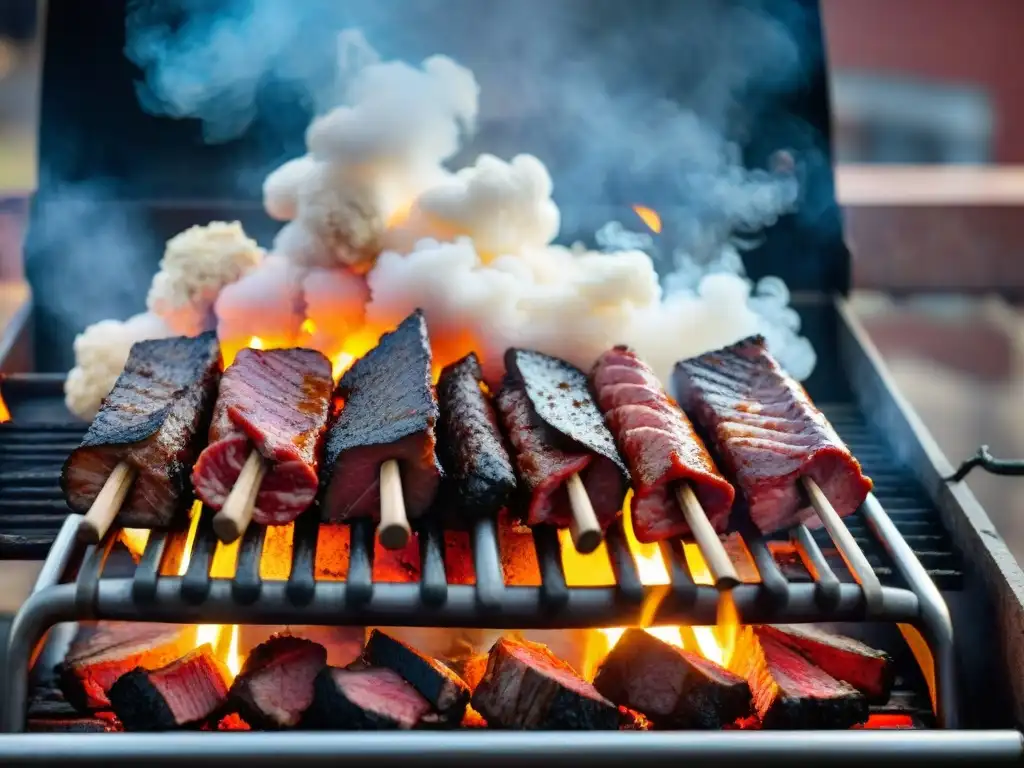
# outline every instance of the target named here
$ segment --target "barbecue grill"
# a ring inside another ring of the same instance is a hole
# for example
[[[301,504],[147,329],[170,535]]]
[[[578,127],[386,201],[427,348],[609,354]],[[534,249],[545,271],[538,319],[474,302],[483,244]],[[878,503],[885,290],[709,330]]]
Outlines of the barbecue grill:
[[[509,733],[307,734],[17,735],[0,739],[0,756],[78,763],[204,758],[251,763],[293,756],[320,762],[348,757],[408,763],[436,761],[518,763],[525,759],[615,762],[637,758],[657,763],[735,758],[795,762],[878,758],[1015,762],[1024,757],[1024,646],[1017,641],[1024,629],[1023,574],[968,490],[945,481],[954,471],[889,381],[880,360],[844,303],[851,268],[832,187],[825,69],[817,2],[767,3],[798,39],[810,74],[797,90],[758,106],[759,131],[745,143],[749,162],[760,163],[779,149],[822,159],[803,169],[813,211],[780,220],[747,262],[753,276],[781,274],[799,295],[795,302],[820,361],[806,388],[875,481],[875,493],[846,523],[847,538],[804,527],[767,539],[750,530],[739,531],[743,546],[732,555],[745,580],[732,592],[742,623],[897,623],[924,676],[923,690],[897,690],[893,701],[931,729],[845,733]],[[557,534],[539,529],[534,535],[539,584],[506,583],[501,573],[499,540],[493,522],[479,522],[470,534],[475,584],[448,583],[442,532],[428,525],[420,530],[420,579],[410,583],[374,581],[372,527],[351,525],[347,572],[342,579],[318,578],[315,566],[320,525],[313,514],[296,521],[287,578],[261,578],[260,563],[267,529],[252,524],[243,536],[232,575],[211,575],[217,541],[205,511],[187,553],[184,533],[151,534],[136,568],[128,572],[113,566],[118,531],[88,548],[75,542],[78,515],[68,515],[57,484],[59,467],[86,429],[63,409],[60,375],[29,372],[9,375],[0,389],[13,418],[0,427],[0,554],[24,557],[49,553],[34,591],[15,619],[9,644],[4,732],[23,731],[31,670],[49,629],[60,622],[99,619],[204,623],[559,628],[633,625],[644,616],[656,624],[714,625],[722,595],[695,577],[678,542],[662,547],[671,582],[666,586],[643,585],[621,530],[613,529],[606,539],[614,584],[578,587],[567,581]],[[41,155],[57,154],[58,133],[83,106],[60,84],[91,55],[92,44],[100,39],[98,66],[110,66],[102,92],[91,92],[84,137],[124,135],[127,154],[163,151],[183,168],[224,168],[261,146],[254,136],[219,148],[200,145],[188,124],[175,129],[135,108],[128,67],[120,61],[122,15],[115,2],[89,13],[80,4],[52,0],[48,17]],[[157,239],[209,217],[240,218],[254,234],[269,229],[254,203],[163,199],[122,203]],[[38,272],[61,257],[49,240],[32,235],[44,217],[54,215],[56,186],[42,185],[33,209],[27,257]],[[77,155],[61,166],[66,181],[98,175],[96,155]],[[42,308],[37,353],[68,341]],[[60,352],[36,355],[43,368],[67,366]],[[175,566],[188,556],[188,568],[180,577]],[[910,667],[900,673],[909,681],[920,675]]]

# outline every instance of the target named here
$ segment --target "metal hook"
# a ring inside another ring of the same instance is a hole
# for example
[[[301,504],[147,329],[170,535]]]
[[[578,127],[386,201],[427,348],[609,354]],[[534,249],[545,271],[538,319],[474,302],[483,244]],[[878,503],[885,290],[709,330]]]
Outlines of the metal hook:
[[[987,445],[980,447],[975,455],[962,463],[952,476],[945,478],[946,482],[960,482],[977,466],[992,474],[1003,476],[1024,476],[1024,460],[1015,460],[997,459],[991,455]]]

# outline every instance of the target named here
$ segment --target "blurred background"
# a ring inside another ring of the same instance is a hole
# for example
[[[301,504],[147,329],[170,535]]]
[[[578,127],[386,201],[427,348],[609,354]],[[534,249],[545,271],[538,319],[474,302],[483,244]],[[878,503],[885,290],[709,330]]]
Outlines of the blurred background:
[[[1024,457],[1024,258],[1024,79],[1019,76],[1019,38],[1024,25],[1024,1],[1009,0],[822,0],[832,72],[838,188],[854,258],[855,306],[903,390],[954,463],[972,453],[980,443],[989,443],[997,455]],[[0,0],[0,281],[19,278],[24,195],[35,187],[35,139],[41,47],[36,35],[37,0]],[[1024,556],[1024,481],[978,475],[968,482],[1018,557]]]

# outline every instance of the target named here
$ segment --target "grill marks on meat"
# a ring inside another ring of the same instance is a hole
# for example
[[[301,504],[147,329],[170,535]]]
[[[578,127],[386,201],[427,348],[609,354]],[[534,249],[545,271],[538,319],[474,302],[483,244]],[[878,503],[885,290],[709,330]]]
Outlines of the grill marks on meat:
[[[755,709],[765,729],[844,729],[867,721],[869,713],[866,699],[850,685],[832,677],[800,654],[769,636],[756,632],[754,628],[747,627],[740,631],[730,668],[747,679],[754,697]]]
[[[405,730],[432,725],[437,721],[430,704],[407,682],[393,670],[384,668],[346,669],[327,667],[317,676],[314,688],[314,701],[303,724],[320,729],[387,730]]]
[[[89,428],[80,447],[73,451],[62,469],[61,484],[69,506],[78,513],[86,513],[117,463],[125,461],[136,471],[136,478],[121,508],[117,521],[121,526],[165,529],[185,526],[193,499],[190,477],[193,465],[205,438],[221,372],[220,352],[215,333],[209,332],[193,338],[179,337],[139,342],[132,347],[125,367]]]
[[[526,518],[527,525],[549,524],[567,528],[573,519],[565,483],[574,474],[579,474],[603,529],[618,517],[627,488],[627,474],[612,437],[589,391],[585,374],[563,361],[534,352],[512,349],[506,355],[507,376],[496,402],[512,446],[519,477],[529,497]]]
[[[446,505],[454,508],[458,515],[457,523],[464,523],[475,518],[495,515],[508,504],[516,488],[515,472],[500,430],[496,413],[484,389],[482,372],[476,354],[470,354],[443,369],[437,384],[437,393],[440,411],[440,422],[438,452],[445,475],[443,486]]]
[[[683,407],[702,427],[722,463],[731,473],[746,500],[752,520],[765,535],[817,518],[798,481],[807,476],[817,483],[841,517],[856,511],[873,485],[821,412],[813,404],[802,387],[784,372],[767,351],[762,337],[752,337],[726,348],[676,364],[674,380]]]
[[[885,703],[890,696],[894,673],[889,655],[851,638],[822,631],[812,626],[794,625],[762,625],[754,629],[759,638],[767,637],[796,652],[833,677],[849,684],[868,697],[871,703]]]
[[[616,704],[642,712],[653,721],[658,728],[719,729],[750,714],[752,703],[751,694],[746,679],[700,656],[670,645],[640,629],[628,629],[602,663],[593,682],[598,691]]]
[[[213,509],[220,509],[230,493],[249,454],[256,449],[269,465],[256,498],[252,519],[261,524],[280,525],[290,523],[314,501],[317,492],[319,455],[330,412],[333,384],[331,362],[319,352],[302,348],[262,350],[241,349],[223,376],[209,434],[209,445],[200,455],[193,474],[193,483],[200,498]]]
[[[453,670],[436,660],[421,654],[410,646],[376,629],[371,632],[364,653],[364,660],[373,666],[387,668],[398,674],[424,698],[439,715],[439,722],[447,725],[456,726],[462,721],[470,698],[470,688]]]
[[[546,646],[528,641],[502,638],[491,649],[486,670],[472,697],[472,708],[480,713],[491,727],[524,730],[617,730],[620,724],[619,708],[600,694],[594,686],[579,677],[570,666],[553,655]]]
[[[137,668],[121,677],[110,689],[109,696],[114,711],[127,731],[157,731],[199,725],[223,705],[228,692],[226,671],[214,655],[210,645],[203,645],[183,657],[160,669],[149,671]]]
[[[599,406],[605,413],[605,421],[616,439],[629,467],[633,490],[631,510],[634,533],[639,541],[648,543],[689,534],[690,530],[675,495],[674,483],[690,483],[715,530],[721,533],[727,529],[735,492],[731,484],[722,476],[688,418],[665,393],[653,371],[628,348],[620,346],[606,352],[597,360],[592,376]]]
[[[442,476],[435,449],[435,429],[438,419],[438,405],[431,382],[431,354],[425,321],[421,312],[417,310],[400,324],[396,330],[384,335],[377,346],[354,364],[342,377],[337,393],[344,401],[344,406],[328,432],[322,477],[323,501],[322,511],[325,521],[337,522],[359,517],[379,519],[380,509],[379,470],[385,460],[399,461],[407,515],[411,519],[421,516],[433,503]]]
[[[247,658],[229,693],[229,699],[235,705],[246,722],[253,726],[268,729],[292,728],[298,725],[302,716],[313,702],[315,678],[327,664],[327,651],[321,644],[297,637],[284,635],[273,637],[253,650]]]

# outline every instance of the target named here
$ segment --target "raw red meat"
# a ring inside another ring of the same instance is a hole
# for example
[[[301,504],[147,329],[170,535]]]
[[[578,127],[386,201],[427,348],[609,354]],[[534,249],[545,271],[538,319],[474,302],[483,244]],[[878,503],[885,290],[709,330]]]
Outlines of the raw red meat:
[[[312,703],[315,678],[326,665],[327,652],[324,647],[311,641],[287,635],[273,637],[252,651],[230,689],[229,698],[248,724],[265,729],[291,728],[298,725],[302,716]]]
[[[607,351],[598,360],[591,375],[599,405],[629,467],[633,489],[631,508],[633,531],[639,541],[648,543],[689,534],[690,530],[676,497],[676,483],[689,483],[715,530],[722,533],[727,529],[734,497],[734,489],[718,470],[687,417],[665,393],[653,371],[628,348],[620,346]]]
[[[268,464],[254,507],[253,520],[260,524],[281,525],[291,522],[311,504],[317,493],[319,456],[330,410],[333,385],[331,362],[319,352],[307,348],[260,350],[246,348],[239,352],[234,362],[224,373],[210,431],[209,445],[200,455],[192,476],[196,494],[213,509],[221,509],[250,453],[256,449]]]
[[[872,489],[872,483],[821,412],[814,406],[802,386],[787,375],[767,351],[762,337],[752,337],[720,350],[676,364],[674,380],[681,404],[706,434],[723,465],[731,473],[746,500],[753,521],[763,533],[770,534],[804,521],[818,522],[815,514],[800,486],[800,477],[809,477],[815,481],[841,517],[853,513]]]

